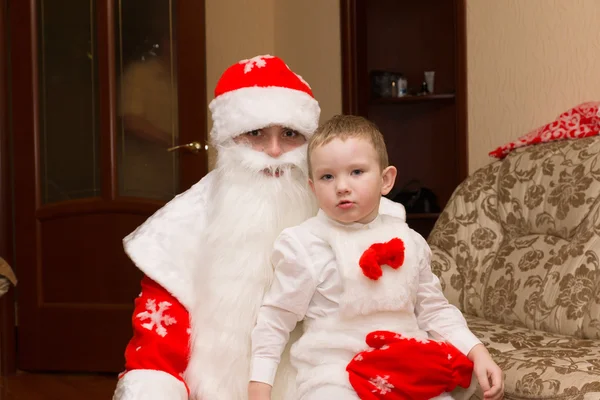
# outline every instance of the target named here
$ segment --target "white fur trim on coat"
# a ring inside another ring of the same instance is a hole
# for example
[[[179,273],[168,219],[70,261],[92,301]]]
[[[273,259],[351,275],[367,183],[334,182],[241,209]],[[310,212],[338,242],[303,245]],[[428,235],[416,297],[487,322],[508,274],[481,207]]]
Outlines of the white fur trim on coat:
[[[210,135],[214,144],[220,144],[243,133],[273,125],[281,125],[297,131],[308,138],[312,135],[318,126],[320,114],[320,108],[318,102],[308,94],[298,90],[279,87],[247,87],[225,93],[212,100],[209,106],[212,113],[213,125]]]
[[[195,250],[199,239],[206,226],[206,204],[211,195],[216,175],[213,171],[185,192],[177,196],[154,214],[123,240],[125,252],[142,272],[160,285],[176,298],[188,309],[199,294],[193,289],[193,268],[196,264],[189,262],[197,254]]]
[[[395,202],[382,196],[380,204],[379,213],[382,214],[392,216],[399,219],[403,222],[406,222],[406,212],[404,207],[401,203]]]
[[[119,381],[112,400],[162,400],[166,399],[179,400],[188,400],[188,393],[186,387],[182,382],[166,372],[154,370],[133,370],[126,373]]]

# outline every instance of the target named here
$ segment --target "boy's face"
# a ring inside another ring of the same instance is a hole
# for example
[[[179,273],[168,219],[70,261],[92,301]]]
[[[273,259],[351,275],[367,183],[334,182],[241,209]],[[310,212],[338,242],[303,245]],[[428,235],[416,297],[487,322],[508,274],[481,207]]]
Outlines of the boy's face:
[[[378,156],[372,144],[366,139],[354,137],[345,140],[335,139],[325,145],[315,148],[311,154],[312,175],[309,182],[315,194],[321,209],[331,218],[342,223],[350,223],[355,222],[366,223],[370,222],[377,216],[381,196],[387,194],[393,186],[397,170],[391,166],[381,170]]]

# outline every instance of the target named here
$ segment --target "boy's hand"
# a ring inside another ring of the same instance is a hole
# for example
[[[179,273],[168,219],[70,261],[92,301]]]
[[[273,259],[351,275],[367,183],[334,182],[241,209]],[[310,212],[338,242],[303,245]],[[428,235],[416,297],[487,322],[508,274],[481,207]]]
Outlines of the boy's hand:
[[[271,400],[271,391],[272,387],[266,383],[251,381],[248,387],[248,400]]]
[[[504,383],[503,374],[501,370],[498,366],[492,359],[489,353],[483,344],[478,344],[469,352],[468,357],[474,364],[474,372],[483,391],[485,400],[499,400],[503,398],[504,390]]]

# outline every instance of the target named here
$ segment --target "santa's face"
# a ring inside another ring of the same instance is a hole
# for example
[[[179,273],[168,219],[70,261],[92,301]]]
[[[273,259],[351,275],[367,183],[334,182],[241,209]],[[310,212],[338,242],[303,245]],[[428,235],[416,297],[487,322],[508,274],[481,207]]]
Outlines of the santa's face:
[[[232,226],[244,226],[244,237],[252,230],[261,231],[265,239],[273,241],[278,233],[286,227],[301,223],[316,212],[316,202],[308,186],[307,164],[306,157],[307,146],[305,137],[292,130],[279,126],[273,126],[246,133],[222,144],[218,148],[216,171],[218,175],[216,190],[213,194],[211,209],[209,215],[214,218],[220,229],[232,229]],[[270,238],[264,234],[267,230],[275,236]],[[227,227],[227,222],[231,222],[231,226]]]
[[[291,129],[283,126],[275,125],[251,131],[238,136],[233,139],[235,144],[244,145],[257,152],[263,153],[271,158],[276,159],[291,151],[295,150],[306,143],[306,137]],[[279,177],[283,172],[283,170],[272,170],[267,168],[262,172],[268,176]]]

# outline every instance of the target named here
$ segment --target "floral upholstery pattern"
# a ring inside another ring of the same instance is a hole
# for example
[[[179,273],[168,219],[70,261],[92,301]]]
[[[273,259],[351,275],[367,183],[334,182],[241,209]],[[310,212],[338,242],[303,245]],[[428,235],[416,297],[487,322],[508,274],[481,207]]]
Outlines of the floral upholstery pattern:
[[[506,399],[600,399],[600,136],[582,139],[558,141],[516,149],[505,158],[485,166],[466,179],[456,190],[442,213],[428,239],[432,249],[432,269],[440,278],[445,296],[467,316],[471,328],[486,345],[506,375]]]

